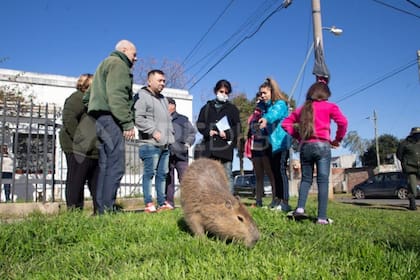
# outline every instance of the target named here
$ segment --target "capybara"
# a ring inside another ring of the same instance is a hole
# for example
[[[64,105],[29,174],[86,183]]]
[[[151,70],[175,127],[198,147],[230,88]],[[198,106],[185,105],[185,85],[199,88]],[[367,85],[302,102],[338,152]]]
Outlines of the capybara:
[[[240,202],[239,198],[234,197],[229,190],[229,183],[223,167],[221,163],[215,160],[204,158],[200,158],[191,163],[183,175],[180,183],[181,187],[181,204],[184,214],[184,218],[192,233],[199,236],[209,233],[221,239],[228,240],[242,240],[246,246],[251,247],[259,240],[260,235],[255,222],[245,206]]]

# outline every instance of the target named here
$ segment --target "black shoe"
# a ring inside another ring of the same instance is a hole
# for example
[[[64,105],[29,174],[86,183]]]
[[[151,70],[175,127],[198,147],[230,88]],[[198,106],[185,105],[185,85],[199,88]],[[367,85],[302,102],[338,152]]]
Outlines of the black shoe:
[[[287,214],[287,216],[290,220],[291,219],[298,221],[305,219],[308,219],[309,218],[307,214],[303,213],[296,212],[296,210],[294,211],[292,211]]]
[[[408,209],[411,210],[417,210],[415,198],[411,197],[410,199],[409,197],[409,205]]]

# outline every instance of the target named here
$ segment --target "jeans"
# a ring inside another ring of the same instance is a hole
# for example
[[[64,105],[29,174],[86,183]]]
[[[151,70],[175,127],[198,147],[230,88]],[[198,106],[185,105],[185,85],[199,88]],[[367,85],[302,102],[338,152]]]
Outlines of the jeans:
[[[100,143],[98,148],[99,152],[99,158],[98,162],[99,166],[99,172],[97,182],[97,188],[96,197],[98,214],[102,214],[106,211],[113,211],[117,192],[120,186],[120,182],[125,172],[125,145],[123,137],[122,130],[115,121],[111,115],[101,115],[96,121],[96,132]]]
[[[305,208],[308,195],[313,179],[314,166],[316,166],[318,191],[318,219],[327,219],[328,190],[329,186],[329,180],[331,157],[331,151],[330,144],[326,142],[309,142],[302,145],[300,152],[300,156],[302,175],[299,191],[298,203],[297,208]]]
[[[6,202],[11,201],[11,184],[4,184],[4,188],[5,200]],[[13,175],[13,173],[11,172],[2,172],[2,179],[12,179]]]
[[[164,148],[150,144],[141,144],[139,148],[139,156],[144,164],[144,168],[142,180],[144,200],[145,205],[152,202],[152,197],[151,193],[152,181],[153,177],[155,177],[155,187],[157,196],[157,200],[158,206],[164,205],[166,198],[165,193],[165,189],[166,177],[168,172],[169,156],[169,151],[167,147]]]

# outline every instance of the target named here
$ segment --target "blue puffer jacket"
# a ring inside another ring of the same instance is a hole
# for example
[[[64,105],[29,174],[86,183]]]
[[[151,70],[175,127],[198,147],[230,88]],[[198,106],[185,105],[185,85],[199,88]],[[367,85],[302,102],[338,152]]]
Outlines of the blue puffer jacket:
[[[278,100],[273,103],[269,100],[266,104],[266,111],[263,116],[267,121],[267,126],[269,137],[270,142],[272,146],[272,152],[274,153],[284,151],[290,148],[292,141],[291,136],[281,127],[281,123],[288,115],[288,107],[285,101],[281,100]]]

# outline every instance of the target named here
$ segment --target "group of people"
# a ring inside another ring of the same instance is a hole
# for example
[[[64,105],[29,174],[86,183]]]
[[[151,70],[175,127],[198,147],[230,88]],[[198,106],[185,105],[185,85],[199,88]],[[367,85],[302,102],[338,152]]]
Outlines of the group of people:
[[[331,93],[326,80],[319,80],[309,88],[304,105],[296,109],[289,115],[288,99],[281,91],[276,81],[268,77],[261,85],[256,96],[256,106],[254,111],[248,119],[248,136],[245,145],[246,156],[252,160],[256,178],[256,207],[262,207],[262,201],[264,176],[268,176],[272,186],[272,193],[273,199],[270,205],[271,208],[288,212],[288,216],[295,219],[306,218],[305,207],[311,185],[313,180],[314,168],[316,167],[318,191],[318,205],[317,224],[328,224],[333,221],[327,217],[328,190],[331,156],[331,148],[338,147],[345,135],[347,128],[347,120],[337,105],[328,101]],[[287,173],[287,164],[292,138],[296,139],[299,143],[300,159],[302,170],[302,178],[299,189],[297,208],[292,212],[289,203],[289,187]],[[337,124],[337,130],[335,136],[331,141],[331,120]]]
[[[180,182],[189,162],[189,149],[195,142],[196,130],[187,117],[176,112],[176,101],[161,94],[166,82],[164,73],[160,70],[150,70],[147,76],[147,83],[134,97],[132,90],[133,80],[131,69],[137,59],[136,47],[131,41],[121,40],[110,55],[100,63],[94,74],[81,74],[77,84],[77,91],[67,98],[63,110],[63,127],[60,133],[60,141],[66,156],[68,170],[66,192],[66,201],[69,208],[83,208],[84,186],[86,180],[93,199],[94,213],[98,215],[116,211],[116,194],[125,171],[125,140],[133,140],[138,129],[139,156],[144,164],[142,183],[145,207],[145,211],[149,213],[174,209],[175,169]],[[256,206],[262,206],[264,175],[271,180],[273,199],[269,207],[289,212],[289,216],[297,219],[306,217],[305,207],[315,168],[318,188],[318,224],[328,224],[333,221],[327,217],[328,190],[331,155],[331,149],[339,146],[347,131],[347,120],[337,105],[328,101],[331,95],[327,79],[319,79],[308,90],[305,103],[289,114],[288,100],[274,79],[268,78],[260,85],[256,98],[255,110],[248,120],[248,156],[252,161],[257,180]],[[233,192],[232,164],[234,150],[237,146],[241,128],[239,110],[229,99],[232,89],[230,82],[224,79],[218,81],[214,88],[215,98],[210,100],[201,108],[196,124],[197,131],[202,135],[200,156],[220,161],[223,165]],[[289,203],[289,189],[286,169],[292,138],[298,140],[302,173],[297,208],[292,212]],[[152,179],[155,178],[156,204],[152,201]],[[331,135],[331,120],[337,124],[335,136]]]
[[[149,70],[146,84],[134,97],[132,90],[133,80],[131,69],[137,59],[136,47],[131,41],[121,40],[110,55],[100,63],[94,74],[84,74],[79,77],[75,92],[66,99],[63,109],[63,126],[60,132],[60,143],[65,154],[68,167],[66,185],[66,201],[68,209],[84,209],[84,186],[86,181],[92,197],[94,214],[112,213],[118,210],[115,202],[120,183],[125,171],[125,140],[133,140],[138,129],[139,155],[144,164],[144,169],[142,182],[145,206],[145,212],[154,212],[174,209],[175,180],[174,174],[177,170],[179,181],[188,164],[188,148],[194,144],[196,131],[187,117],[176,112],[176,104],[174,99],[164,97],[161,93],[165,86],[165,74],[160,70]],[[153,204],[151,190],[154,177],[157,197],[157,205]]]

